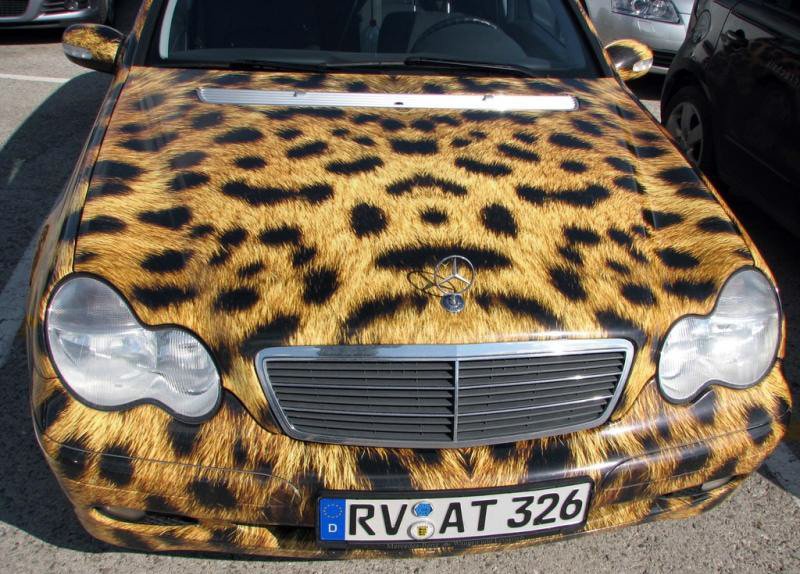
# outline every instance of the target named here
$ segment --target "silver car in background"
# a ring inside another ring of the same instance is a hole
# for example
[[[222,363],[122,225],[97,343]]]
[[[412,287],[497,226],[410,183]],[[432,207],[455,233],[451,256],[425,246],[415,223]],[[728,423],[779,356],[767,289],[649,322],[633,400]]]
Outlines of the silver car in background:
[[[695,0],[583,0],[603,45],[622,38],[633,38],[646,44],[653,50],[654,58],[652,72],[665,74],[684,40],[693,6]]]
[[[92,22],[105,23],[110,19],[113,9],[113,0],[0,0],[0,29],[31,26],[44,26],[63,27],[76,22]]]

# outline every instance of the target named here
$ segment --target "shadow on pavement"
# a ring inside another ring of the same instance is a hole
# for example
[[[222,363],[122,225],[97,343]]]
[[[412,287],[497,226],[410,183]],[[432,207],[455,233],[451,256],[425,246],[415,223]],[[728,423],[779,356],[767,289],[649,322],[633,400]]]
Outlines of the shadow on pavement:
[[[3,247],[2,276],[7,278],[49,211],[68,179],[77,161],[111,78],[100,74],[84,74],[65,84],[40,105],[16,131],[0,151],[0,199],[3,209],[0,230],[0,243]],[[83,531],[40,453],[33,433],[29,403],[29,381],[23,337],[20,333],[6,363],[0,370],[0,451],[3,461],[0,474],[0,520],[54,545],[85,551],[99,551],[106,548]]]

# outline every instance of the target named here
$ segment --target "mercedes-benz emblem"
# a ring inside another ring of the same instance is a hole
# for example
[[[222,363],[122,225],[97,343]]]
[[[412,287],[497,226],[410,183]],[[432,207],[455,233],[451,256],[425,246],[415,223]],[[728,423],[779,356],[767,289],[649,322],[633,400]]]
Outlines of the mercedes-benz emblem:
[[[474,283],[476,274],[474,266],[465,256],[453,255],[441,260],[434,269],[434,277],[435,283],[442,296],[442,304],[446,310],[452,313],[460,313],[465,307],[464,295],[470,290]]]

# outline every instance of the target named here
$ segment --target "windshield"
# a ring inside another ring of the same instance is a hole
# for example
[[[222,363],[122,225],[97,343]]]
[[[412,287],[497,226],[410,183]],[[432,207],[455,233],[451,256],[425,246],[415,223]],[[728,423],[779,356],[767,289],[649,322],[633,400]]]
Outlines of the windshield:
[[[583,77],[597,75],[597,70],[583,32],[563,0],[167,0],[163,7],[160,24],[151,49],[151,63],[176,66],[243,67],[286,69],[384,68],[417,69],[422,67],[461,70],[468,68],[489,73],[513,73]]]

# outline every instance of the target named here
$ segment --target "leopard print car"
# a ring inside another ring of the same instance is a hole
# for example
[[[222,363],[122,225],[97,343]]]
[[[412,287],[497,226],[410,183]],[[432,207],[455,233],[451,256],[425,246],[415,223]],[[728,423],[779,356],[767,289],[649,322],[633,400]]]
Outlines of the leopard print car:
[[[333,73],[240,72],[136,66],[137,45],[158,10],[145,1],[132,35],[123,47],[116,76],[72,180],[46,222],[33,274],[27,325],[35,425],[45,457],[88,532],[109,543],[149,550],[204,550],[298,557],[419,556],[513,548],[572,535],[570,531],[516,540],[377,548],[329,548],[316,542],[317,500],[322,492],[420,493],[510,488],[589,478],[594,488],[583,532],[697,514],[719,503],[776,448],[787,428],[791,402],[782,371],[785,343],[759,383],[743,389],[714,384],[687,403],[665,399],[656,373],[664,339],[678,318],[709,316],[730,277],[755,270],[772,278],[761,256],[709,182],[688,164],[665,133],[614,76],[583,79]],[[622,395],[608,421],[598,427],[496,444],[424,448],[303,441],[287,435],[258,375],[257,354],[271,348],[487,344],[620,338],[636,349]],[[203,420],[188,420],[150,402],[100,409],[74,391],[54,361],[45,324],[54,291],[77,276],[97,279],[114,288],[145,327],[178,326],[204,342],[220,374],[220,404]],[[203,95],[213,88],[230,97],[247,93],[288,92],[436,95],[567,95],[578,103],[574,111],[548,112],[211,104]],[[448,313],[428,286],[435,262],[454,253],[472,261],[478,278],[461,314]]]

